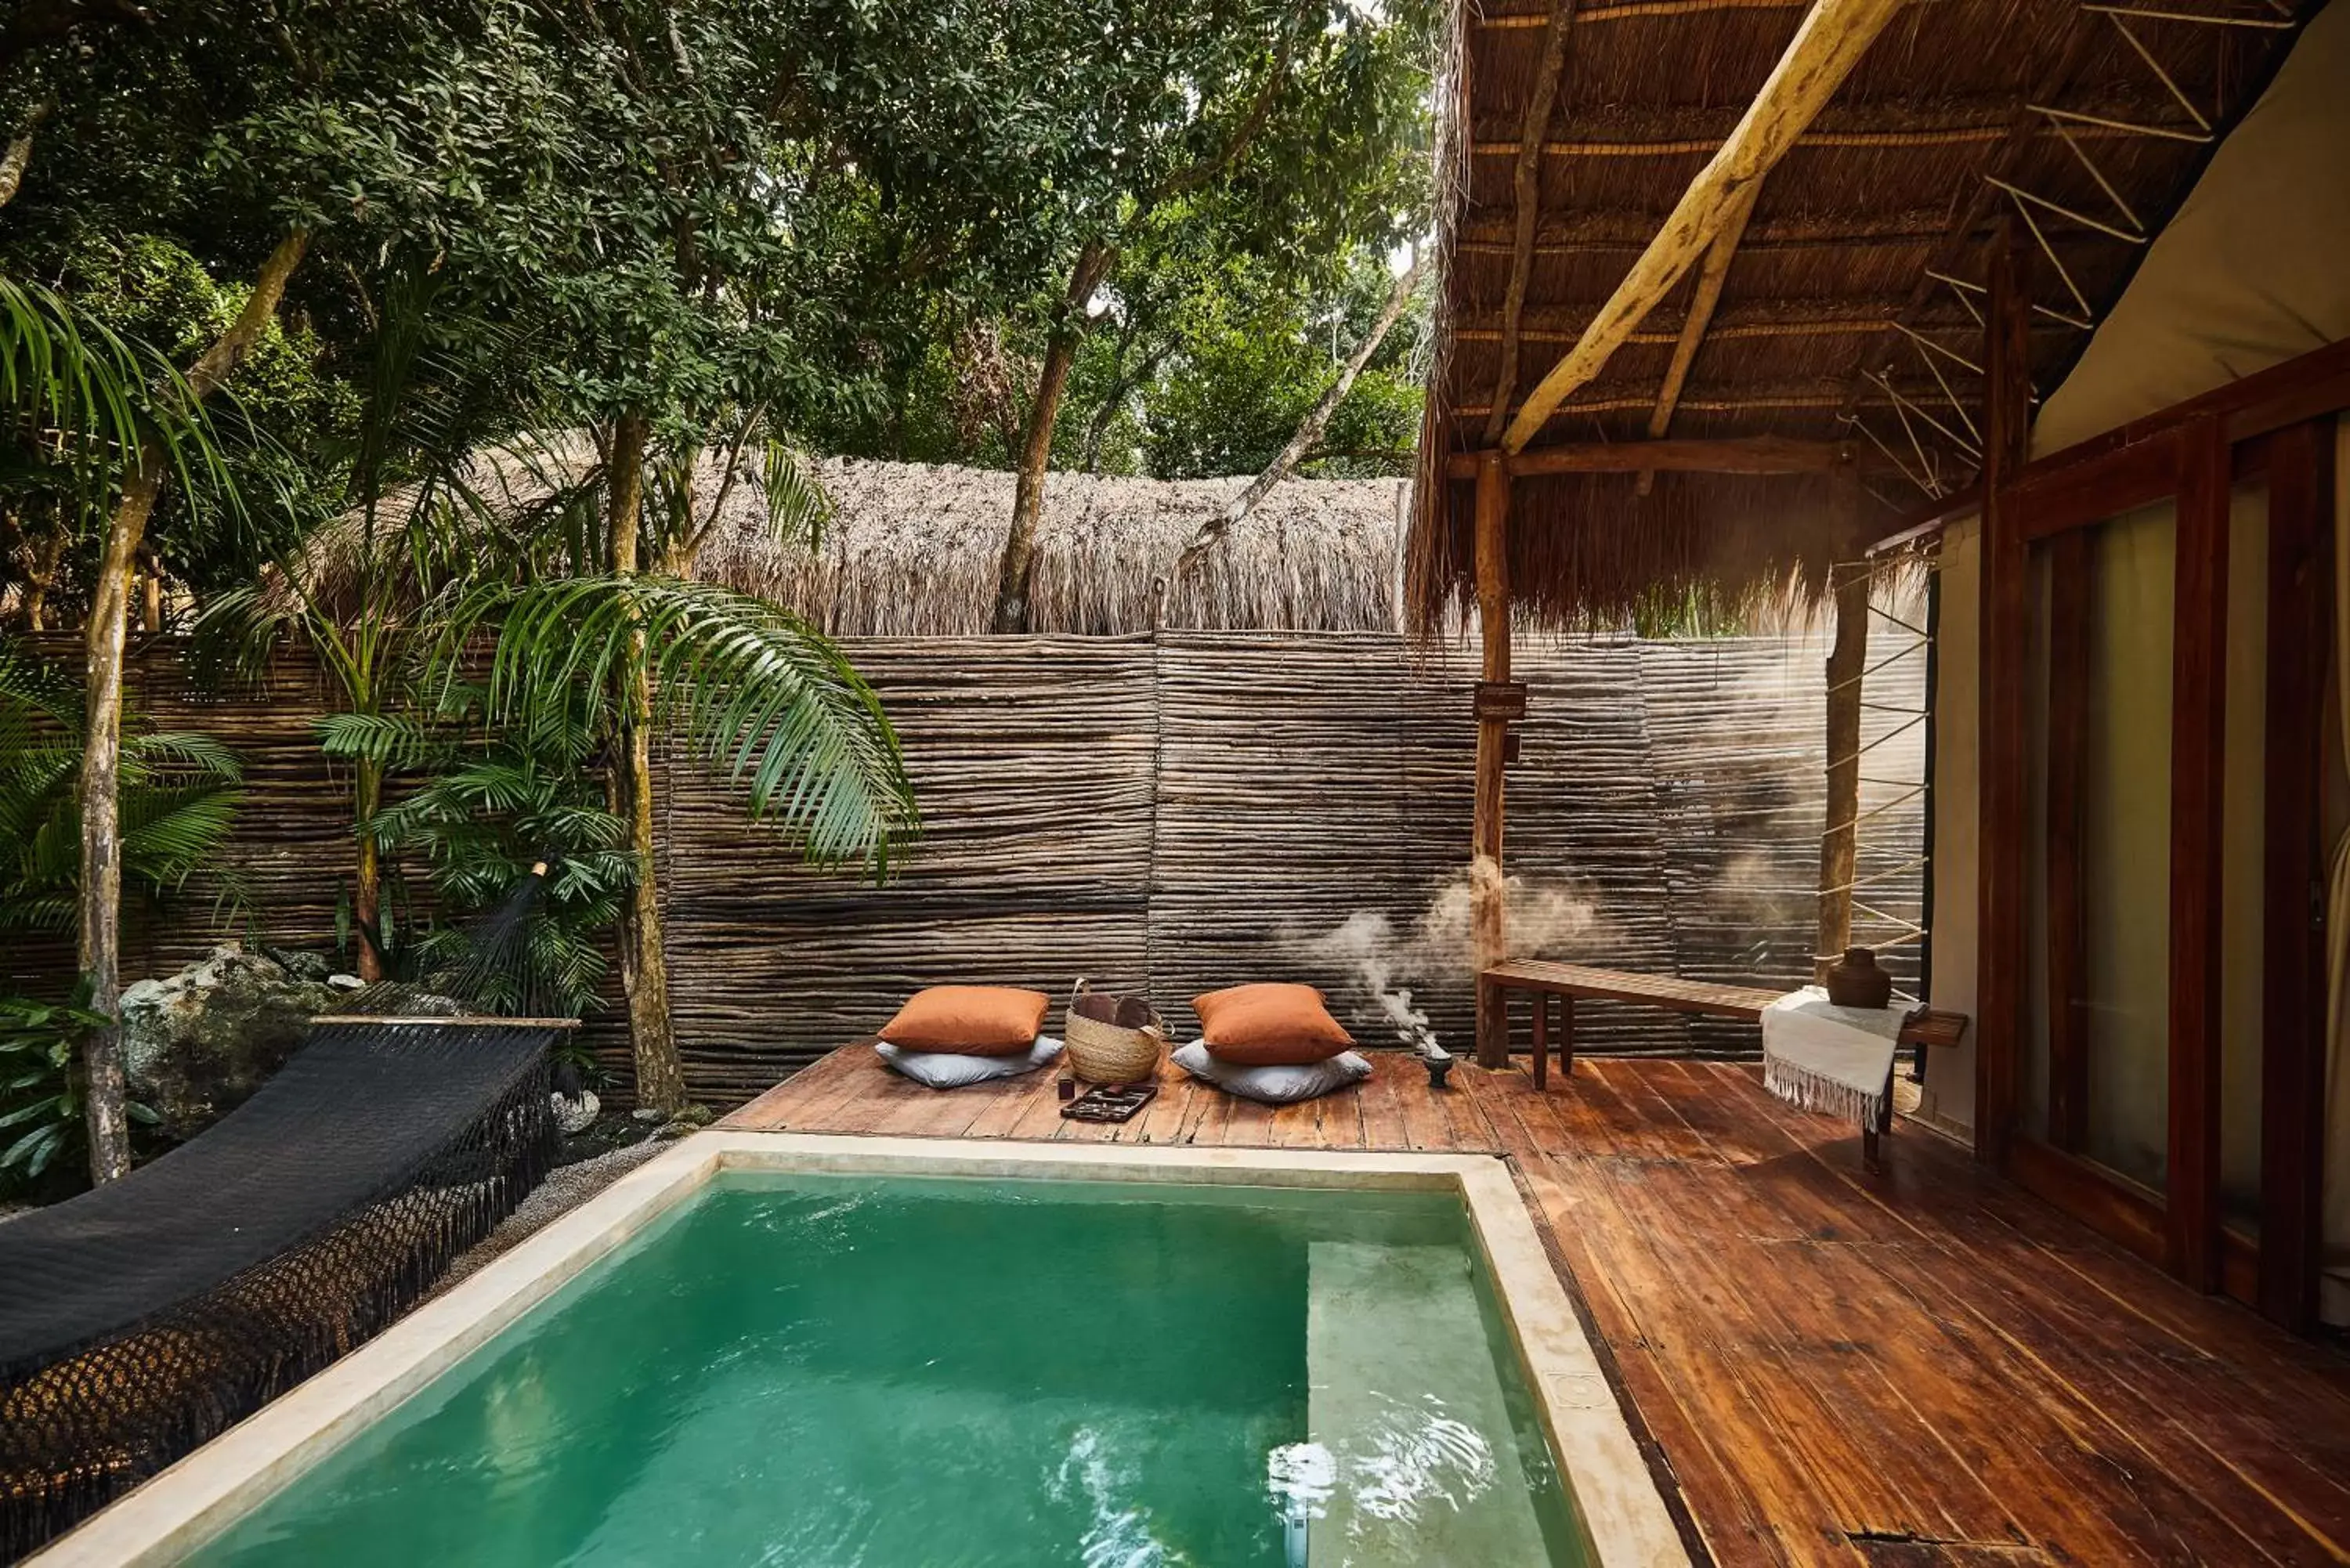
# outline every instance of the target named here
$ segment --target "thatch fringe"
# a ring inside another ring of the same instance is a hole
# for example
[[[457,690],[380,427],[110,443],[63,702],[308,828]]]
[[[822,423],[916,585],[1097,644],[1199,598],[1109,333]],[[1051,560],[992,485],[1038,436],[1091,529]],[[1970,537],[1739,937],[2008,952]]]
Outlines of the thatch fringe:
[[[1044,634],[1123,635],[1153,629],[1392,630],[1399,625],[1400,560],[1408,488],[1402,480],[1285,480],[1156,600],[1157,580],[1248,477],[1181,481],[1055,472],[1049,475],[1038,535],[1030,629]],[[775,601],[837,636],[963,636],[988,630],[1016,478],[1010,471],[833,458],[811,465],[833,509],[815,544],[779,543],[769,524],[766,499],[754,462],[726,485],[723,453],[708,452],[694,475],[695,527],[709,524],[711,507],[723,507],[691,568],[693,576]],[[501,515],[537,508],[590,474],[598,458],[590,441],[577,433],[530,447],[486,451],[468,464],[463,482],[484,507]],[[329,606],[351,602],[368,535],[356,513],[315,534],[295,567]],[[378,556],[401,556],[396,528],[419,502],[413,487],[386,496],[378,510]]]
[[[1872,500],[1858,528],[1845,530],[1835,522],[1825,476],[1767,477],[1659,472],[1648,495],[1638,495],[1635,473],[1518,480],[1513,485],[1509,555],[1514,623],[1521,631],[1577,632],[1622,628],[1666,613],[1677,630],[1758,629],[1809,623],[1829,591],[1831,566],[1854,558],[1883,531],[1883,514]],[[1474,487],[1452,483],[1437,494],[1437,514],[1415,531],[1407,565],[1406,613],[1414,630],[1424,636],[1460,623],[1474,608]]]
[[[1009,471],[827,459],[817,469],[836,512],[813,549],[779,547],[764,528],[763,500],[750,485],[738,486],[726,520],[696,561],[696,575],[777,601],[841,636],[962,636],[986,631],[1015,480]],[[1290,480],[1275,489],[1168,592],[1158,623],[1173,629],[1390,630],[1396,624],[1405,485],[1395,480]],[[1055,472],[1047,479],[1031,607],[1034,632],[1110,636],[1148,630],[1154,625],[1154,583],[1245,479],[1170,481]]]

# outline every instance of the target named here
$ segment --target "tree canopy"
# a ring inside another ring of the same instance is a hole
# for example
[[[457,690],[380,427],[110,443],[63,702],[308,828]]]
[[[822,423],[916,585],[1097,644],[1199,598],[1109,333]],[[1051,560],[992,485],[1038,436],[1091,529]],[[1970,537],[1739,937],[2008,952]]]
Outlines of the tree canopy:
[[[501,867],[521,852],[482,784],[607,771],[598,878],[572,909],[617,912],[642,1097],[678,1105],[652,883],[650,732],[668,724],[816,860],[885,870],[913,827],[912,798],[886,716],[837,649],[780,609],[689,582],[696,549],[736,485],[755,484],[779,535],[823,526],[808,452],[998,463],[1018,471],[996,627],[1023,628],[1027,556],[1048,466],[1183,476],[1272,471],[1395,472],[1416,433],[1424,312],[1397,319],[1394,256],[1427,228],[1431,0],[1200,0],[1191,5],[1029,0],[17,0],[0,8],[0,628],[84,632],[78,940],[92,1015],[114,1010],[125,627],[233,629],[255,646],[305,640],[339,704],[320,741],[353,774],[352,913],[377,962],[379,886],[401,858],[494,843]],[[128,1160],[105,1027],[88,1056],[92,1157],[103,1176]],[[466,636],[494,643],[489,685],[459,701]],[[491,879],[433,858],[432,882],[454,898]],[[535,810],[586,809],[587,795],[550,786]],[[560,966],[574,997],[593,973],[585,959]],[[485,479],[529,471],[523,502]]]

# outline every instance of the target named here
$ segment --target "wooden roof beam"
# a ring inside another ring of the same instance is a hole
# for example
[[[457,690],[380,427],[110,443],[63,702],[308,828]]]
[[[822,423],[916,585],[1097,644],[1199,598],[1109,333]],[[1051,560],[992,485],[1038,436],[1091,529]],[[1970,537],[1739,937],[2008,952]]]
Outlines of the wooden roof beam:
[[[1841,377],[1826,376],[1748,382],[1731,380],[1687,386],[1678,405],[1679,412],[1732,413],[1768,410],[1839,410],[1846,406],[1846,389]],[[1578,389],[1579,395],[1547,410],[1543,422],[1578,415],[1633,411],[1648,414],[1654,409],[1656,395],[1653,384],[1618,378]],[[1922,375],[1871,386],[1862,401],[1865,406],[1893,408],[1895,393],[1917,405],[1941,404],[1940,384]],[[1458,421],[1483,421],[1490,413],[1490,405],[1482,402],[1441,408],[1439,416]],[[1961,372],[1947,378],[1961,397],[1969,396],[1978,379]]]
[[[1534,240],[1541,217],[1542,139],[1546,135],[1565,67],[1575,0],[1553,0],[1543,54],[1524,111],[1521,141],[1513,175],[1513,266],[1505,296],[1501,340],[1502,349],[1492,402],[1496,409],[1504,409],[1516,393],[1520,345],[1519,329],[1533,264]],[[1482,442],[1490,447],[1501,433],[1497,414]]]
[[[1941,246],[1950,234],[1950,209],[1939,206],[1892,213],[1824,216],[1755,217],[1749,224],[1741,248],[1749,252],[1815,249],[1918,249]],[[1663,214],[1633,209],[1545,211],[1536,230],[1534,254],[1556,255],[1644,250],[1659,226]],[[1465,221],[1456,233],[1456,254],[1510,254],[1514,249],[1514,221],[1486,218]],[[2052,218],[2043,222],[2052,237],[2073,238],[2087,231]],[[1988,223],[1979,226],[1978,238],[1988,239],[1993,228]]]
[[[1805,8],[1810,0],[1617,0],[1584,8],[1583,20],[1593,22],[1615,22],[1647,17],[1673,16],[1736,9],[1797,10]],[[1541,14],[1510,13],[1472,17],[1471,26],[1480,31],[1506,31],[1541,27],[1546,20]]]
[[[1652,441],[1665,437],[1691,365],[1719,304],[1726,278],[1762,184],[1759,178],[1733,198],[1727,220],[1700,263],[1691,301],[1668,367],[1646,433]],[[1655,470],[1642,470],[1637,493],[1646,495],[1652,486]]]
[[[1575,390],[1593,380],[1617,348],[1698,260],[1747,200],[1746,192],[1790,150],[1903,3],[1899,0],[1817,0],[1734,132],[1690,184],[1664,226],[1575,346],[1547,374],[1506,428],[1502,444],[1509,452],[1519,452]]]
[[[1744,116],[1740,105],[1700,106],[1627,102],[1578,105],[1564,122],[1569,133],[1551,137],[1548,119],[1534,128],[1526,118],[1496,113],[1471,125],[1471,150],[1482,155],[1518,156],[1529,141],[1540,139],[1546,151],[1564,156],[1587,151],[1638,156],[1714,150],[1734,133]],[[1803,130],[1797,145],[1865,145],[1914,139],[1925,146],[1950,140],[1999,141],[2011,133],[2021,102],[2013,94],[1917,94],[1826,105]],[[2172,95],[2134,87],[2083,87],[2030,100],[2035,116],[2053,109],[2068,119],[2067,130],[2077,137],[2093,132],[2116,139],[2153,135],[2202,142],[2209,129]]]
[[[1506,473],[1514,478],[1584,473],[1678,472],[1766,475],[1825,473],[1859,457],[1852,443],[1773,437],[1572,443],[1537,448],[1503,459]],[[1478,452],[1459,452],[1448,459],[1446,473],[1451,479],[1474,479],[1480,459]]]
[[[1876,332],[1887,324],[1902,302],[1895,297],[1774,299],[1720,305],[1706,333],[1712,339],[1832,336]],[[1521,342],[1575,342],[1590,319],[1590,310],[1555,306],[1523,311],[1519,321]],[[1973,353],[1982,330],[1978,320],[1948,308],[1910,328],[1926,335],[1954,337],[1953,352]],[[1690,317],[1688,310],[1660,309],[1627,339],[1627,344],[1653,346],[1677,344]],[[1451,336],[1455,342],[1499,342],[1501,317],[1489,312],[1456,316]],[[2035,330],[2069,331],[2061,322],[2043,321]]]

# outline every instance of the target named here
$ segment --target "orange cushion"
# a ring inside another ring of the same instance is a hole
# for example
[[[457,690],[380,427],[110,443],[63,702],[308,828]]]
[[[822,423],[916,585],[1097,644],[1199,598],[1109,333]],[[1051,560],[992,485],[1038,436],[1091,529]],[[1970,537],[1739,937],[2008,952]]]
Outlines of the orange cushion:
[[[1006,987],[947,985],[924,989],[910,999],[880,1032],[880,1038],[905,1050],[978,1055],[1009,1055],[1031,1050],[1049,1010],[1049,999],[1044,992]]]
[[[1326,1009],[1322,993],[1311,986],[1290,983],[1259,983],[1233,987],[1199,996],[1193,1002],[1210,1053],[1222,1061],[1247,1065],[1289,1065],[1319,1063],[1350,1049],[1355,1042]]]

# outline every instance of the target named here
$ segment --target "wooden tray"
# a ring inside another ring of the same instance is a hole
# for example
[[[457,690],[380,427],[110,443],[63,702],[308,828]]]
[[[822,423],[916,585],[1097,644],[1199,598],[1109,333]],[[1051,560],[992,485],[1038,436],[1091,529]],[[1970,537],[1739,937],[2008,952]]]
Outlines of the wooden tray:
[[[1131,1119],[1159,1093],[1158,1085],[1149,1083],[1127,1085],[1094,1087],[1061,1107],[1060,1114],[1064,1118],[1097,1123],[1123,1123]]]

